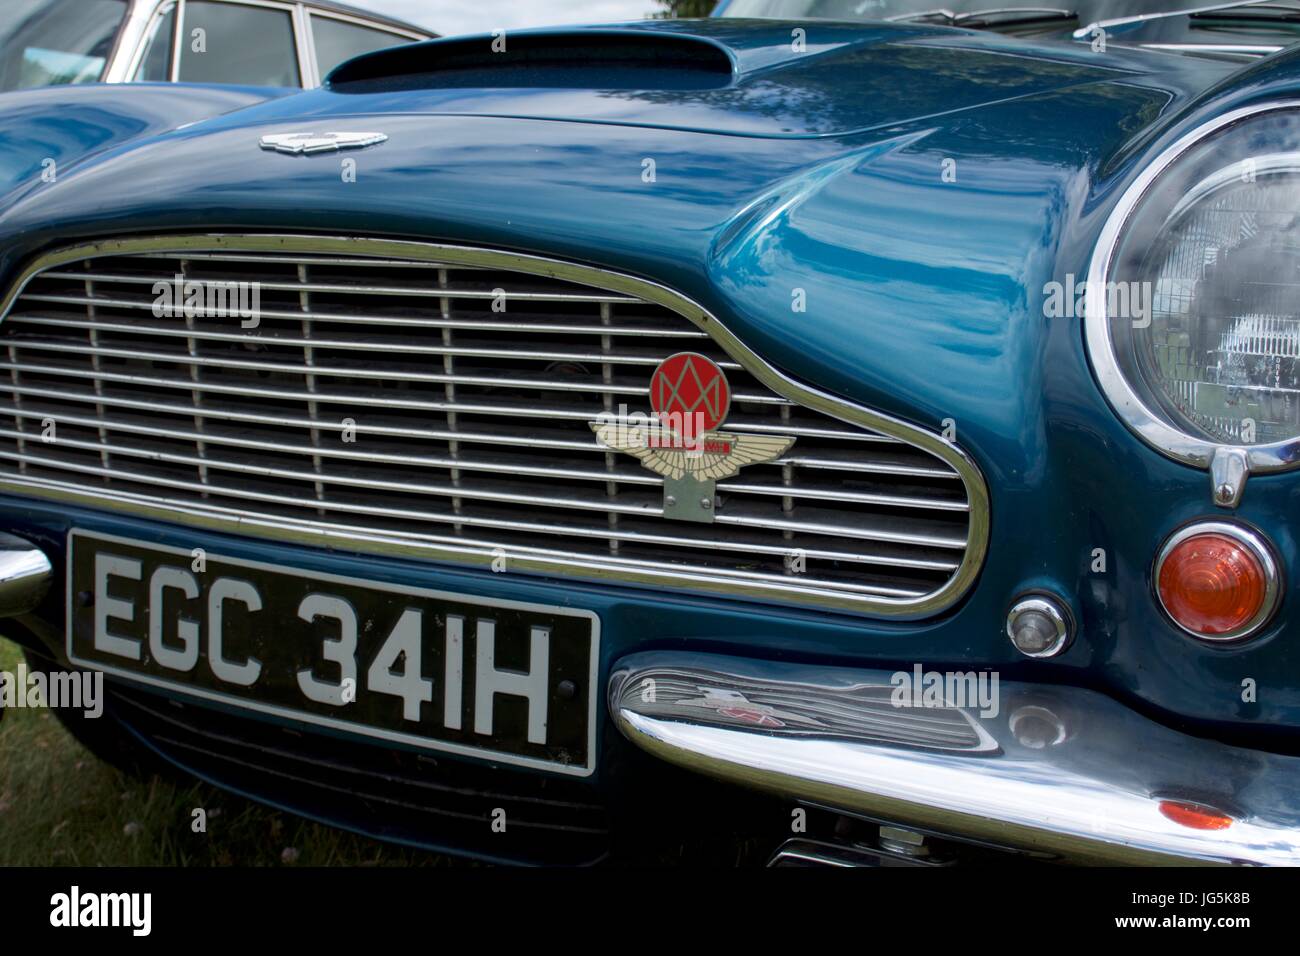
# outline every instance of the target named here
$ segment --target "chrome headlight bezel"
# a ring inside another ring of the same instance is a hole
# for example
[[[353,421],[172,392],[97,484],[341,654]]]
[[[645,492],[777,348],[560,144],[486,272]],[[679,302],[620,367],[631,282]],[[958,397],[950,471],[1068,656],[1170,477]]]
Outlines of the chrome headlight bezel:
[[[1105,295],[1086,297],[1085,330],[1087,349],[1094,373],[1107,400],[1124,423],[1149,446],[1169,458],[1197,468],[1214,470],[1215,504],[1235,506],[1247,474],[1283,471],[1300,467],[1300,436],[1267,443],[1244,445],[1217,442],[1181,429],[1166,416],[1152,409],[1126,375],[1116,351]],[[1137,212],[1156,184],[1191,150],[1241,122],[1275,112],[1300,110],[1300,99],[1262,103],[1230,111],[1193,129],[1159,154],[1124,191],[1101,230],[1089,266],[1087,289],[1107,289],[1116,256]]]

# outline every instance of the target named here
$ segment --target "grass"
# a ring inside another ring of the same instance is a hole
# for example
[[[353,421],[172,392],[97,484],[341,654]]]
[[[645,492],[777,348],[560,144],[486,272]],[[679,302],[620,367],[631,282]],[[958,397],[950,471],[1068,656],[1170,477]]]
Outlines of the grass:
[[[14,708],[0,722],[0,865],[155,866],[330,866],[446,865],[448,858],[376,842],[272,810],[201,784],[179,783],[157,777],[142,781],[118,772],[83,749],[48,710]],[[15,645],[0,638],[0,670],[13,672],[23,655]],[[195,808],[207,811],[207,833],[192,832]]]

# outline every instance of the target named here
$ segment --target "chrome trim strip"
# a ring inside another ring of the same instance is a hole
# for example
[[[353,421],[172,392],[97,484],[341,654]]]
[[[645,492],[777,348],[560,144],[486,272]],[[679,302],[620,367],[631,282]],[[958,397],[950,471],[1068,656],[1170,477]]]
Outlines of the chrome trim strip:
[[[608,558],[599,559],[538,549],[511,562],[519,570],[593,578],[621,583],[676,586],[741,599],[765,599],[896,618],[922,618],[947,609],[969,589],[982,567],[989,537],[989,500],[983,477],[970,456],[937,435],[902,420],[848,402],[790,378],[767,363],[704,308],[662,284],[589,266],[517,253],[413,241],[344,236],[191,234],[102,240],[53,250],[30,261],[0,302],[1,322],[29,283],[40,272],[80,260],[122,255],[183,254],[190,250],[280,254],[294,253],[393,258],[511,270],[633,296],[674,311],[708,334],[758,382],[791,402],[926,451],[950,466],[963,481],[969,506],[969,529],[959,568],[944,585],[920,597],[857,593],[855,588],[810,587],[795,581],[746,580],[742,575],[672,574]],[[482,567],[491,566],[491,550],[418,542],[390,532],[356,533],[316,522],[138,500],[110,491],[69,490],[70,485],[27,478],[0,481],[0,490],[92,505],[105,502],[132,514],[241,534],[250,533],[295,543],[446,560]]]
[[[1280,602],[1284,586],[1279,563],[1271,547],[1263,535],[1241,524],[1216,520],[1204,520],[1188,524],[1171,534],[1159,551],[1153,566],[1152,587],[1158,602],[1166,617],[1181,630],[1198,640],[1215,643],[1240,641],[1256,634],[1272,617]],[[1174,548],[1188,538],[1199,534],[1219,534],[1230,538],[1244,546],[1254,554],[1264,568],[1267,583],[1264,601],[1260,609],[1252,619],[1234,631],[1215,635],[1208,635],[1187,628],[1170,613],[1160,592],[1159,579],[1164,563]]]
[[[669,652],[649,652],[617,661],[608,689],[611,717],[626,738],[651,754],[686,769],[784,798],[990,846],[1024,850],[1079,862],[1137,864],[1190,863],[1284,865],[1300,864],[1300,758],[1234,747],[1169,729],[1092,690],[1000,681],[989,714],[966,706],[964,714],[995,749],[964,750],[908,743],[916,731],[895,721],[867,724],[852,704],[865,688],[891,688],[891,672],[809,667],[694,654],[682,659]],[[1192,829],[1165,813],[1165,802],[1200,804],[1232,817],[1225,829]],[[714,696],[688,708],[655,703],[662,682],[685,680],[710,688]],[[766,710],[748,703],[745,690],[756,683],[787,690],[780,703]],[[828,733],[806,727],[818,721],[828,699],[844,703]],[[927,708],[900,707],[897,713],[924,720]],[[1249,780],[1250,787],[1229,787],[1223,782]]]
[[[509,301],[582,302],[635,304],[638,300],[629,296],[576,295],[559,293],[512,292],[500,297],[494,290],[478,290],[447,288],[435,288],[424,290],[402,287],[302,282],[288,283],[260,280],[259,285],[262,289],[296,292],[323,292],[365,295],[391,295],[409,297],[476,299],[491,300],[499,297]],[[99,273],[62,273],[51,271],[47,277],[52,278],[127,284],[153,285],[158,279],[154,276],[147,277]],[[188,281],[206,289],[220,284],[213,280]],[[229,314],[218,309],[213,311],[214,317]]]
[[[163,11],[175,0],[133,0],[102,76],[101,83],[117,83],[130,81],[134,76],[144,52],[144,46],[153,31],[155,22],[163,16]]]
[[[173,43],[172,54],[169,72],[169,82],[179,82],[179,74],[182,53],[184,48],[186,0],[177,0],[176,17],[173,28]]]
[[[314,40],[303,3],[299,2],[294,4],[291,15],[296,55],[299,64],[300,86],[305,89],[312,89],[320,86],[320,79],[315,59]]]
[[[1117,360],[1106,310],[1106,296],[1087,296],[1085,325],[1087,348],[1098,383],[1115,412],[1135,434],[1154,449],[1172,459],[1200,469],[1209,469],[1216,450],[1233,446],[1213,442],[1181,432],[1148,408],[1125,378]],[[1087,288],[1105,288],[1110,266],[1127,224],[1158,178],[1182,156],[1206,138],[1244,120],[1270,112],[1300,108],[1300,99],[1258,104],[1233,110],[1192,130],[1166,149],[1127,187],[1107,219],[1097,241],[1089,267]],[[1300,467],[1300,438],[1243,448],[1252,473],[1278,472]]]
[[[1145,43],[1139,45],[1144,49],[1179,52],[1197,52],[1239,54],[1253,56],[1265,56],[1281,51],[1285,47],[1274,45],[1210,44],[1181,43]]]

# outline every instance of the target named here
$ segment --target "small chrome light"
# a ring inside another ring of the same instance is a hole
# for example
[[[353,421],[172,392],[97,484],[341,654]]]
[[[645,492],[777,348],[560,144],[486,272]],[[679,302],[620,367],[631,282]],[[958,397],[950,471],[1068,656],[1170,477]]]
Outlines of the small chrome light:
[[[1018,651],[1031,658],[1050,658],[1058,655],[1066,650],[1072,638],[1072,628],[1070,616],[1063,606],[1050,596],[1038,594],[1022,597],[1012,607],[1007,617],[1006,633]]]

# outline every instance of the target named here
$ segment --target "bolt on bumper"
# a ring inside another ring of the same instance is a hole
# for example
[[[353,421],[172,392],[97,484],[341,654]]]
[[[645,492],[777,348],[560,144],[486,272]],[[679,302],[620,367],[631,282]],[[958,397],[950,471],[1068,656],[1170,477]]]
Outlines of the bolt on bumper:
[[[656,652],[625,657],[610,680],[610,713],[623,735],[646,751],[680,766],[799,801],[980,843],[1084,862],[1152,864],[1300,864],[1300,758],[1238,748],[1175,732],[1094,691],[1002,682],[977,706],[896,706],[893,672],[802,667],[714,656]]]

